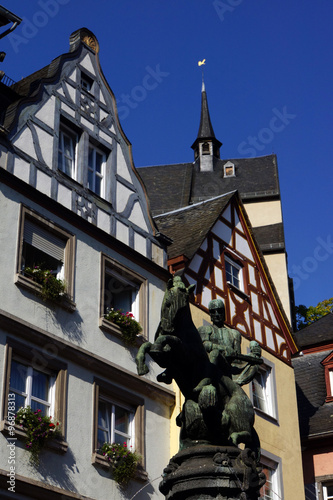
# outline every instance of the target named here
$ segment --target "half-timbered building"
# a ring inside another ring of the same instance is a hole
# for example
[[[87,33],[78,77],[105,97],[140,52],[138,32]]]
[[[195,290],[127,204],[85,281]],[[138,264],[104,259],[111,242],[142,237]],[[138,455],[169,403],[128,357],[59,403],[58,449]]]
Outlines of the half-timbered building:
[[[88,29],[80,29],[71,35],[69,52],[54,59],[49,65],[9,87],[0,82],[0,91],[7,97],[1,101],[0,157],[0,211],[1,256],[0,277],[2,291],[0,309],[1,417],[0,498],[47,498],[51,500],[123,498],[122,491],[113,479],[108,462],[99,450],[104,442],[125,444],[141,456],[139,469],[126,490],[130,497],[146,485],[146,490],[136,498],[161,498],[156,481],[170,457],[169,424],[174,395],[171,389],[156,382],[153,366],[151,377],[139,378],[136,373],[135,352],[143,338],[153,339],[159,320],[159,313],[168,273],[166,265],[166,246],[151,217],[144,188],[134,167],[130,144],[119,123],[114,96],[99,65],[99,46],[96,37]],[[61,438],[53,441],[41,451],[39,467],[32,467],[29,461],[31,444],[26,443],[26,427],[13,426],[13,417],[20,407],[28,407],[60,422]],[[124,344],[124,328],[108,313],[119,309],[142,326],[142,333],[132,339],[133,348]]]

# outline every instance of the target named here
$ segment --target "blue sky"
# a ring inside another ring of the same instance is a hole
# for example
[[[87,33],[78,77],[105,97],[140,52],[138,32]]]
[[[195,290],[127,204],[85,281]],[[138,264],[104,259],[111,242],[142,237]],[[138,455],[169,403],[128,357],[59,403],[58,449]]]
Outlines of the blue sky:
[[[2,40],[0,49],[8,53],[0,68],[15,81],[43,67],[60,54],[67,52],[70,33],[81,27],[87,27],[97,36],[100,46],[100,58],[103,71],[117,99],[122,126],[133,147],[133,156],[136,167],[193,161],[193,153],[190,147],[197,135],[200,113],[201,72],[196,62],[205,58],[205,80],[211,117],[216,137],[222,142],[221,158],[233,158],[277,153],[282,200],[289,273],[294,278],[296,304],[315,305],[320,301],[333,296],[331,283],[333,266],[332,185],[333,151],[332,128],[333,103],[332,34],[333,4],[331,0],[281,0],[275,3],[264,0],[143,0],[139,1],[37,0],[2,0],[2,5],[22,18],[23,22],[12,35]],[[147,75],[154,73],[156,85]],[[277,127],[275,116],[282,116]]]

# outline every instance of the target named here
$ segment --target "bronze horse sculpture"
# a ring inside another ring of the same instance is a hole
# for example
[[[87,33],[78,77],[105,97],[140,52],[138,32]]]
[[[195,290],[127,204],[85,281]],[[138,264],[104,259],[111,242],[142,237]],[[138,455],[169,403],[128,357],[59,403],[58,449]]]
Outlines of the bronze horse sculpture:
[[[202,341],[201,337],[192,320],[189,303],[189,297],[194,288],[194,284],[186,287],[179,277],[169,280],[164,297],[161,310],[161,320],[156,333],[154,343],[147,342],[140,347],[136,359],[139,376],[146,374],[149,370],[145,362],[146,353],[161,367],[166,369],[157,378],[160,382],[171,383],[173,378],[186,399],[181,412],[177,418],[177,425],[181,426],[180,437],[180,450],[198,444],[229,445],[236,445],[243,443],[254,452],[258,461],[260,446],[259,439],[253,427],[254,421],[254,411],[252,403],[241,387],[233,381],[230,375],[230,366],[226,360],[218,365],[211,363]]]

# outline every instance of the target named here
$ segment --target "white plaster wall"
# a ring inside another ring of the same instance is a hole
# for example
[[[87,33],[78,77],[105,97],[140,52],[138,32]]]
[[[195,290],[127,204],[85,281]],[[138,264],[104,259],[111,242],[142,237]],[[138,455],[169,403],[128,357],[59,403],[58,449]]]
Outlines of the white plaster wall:
[[[130,175],[129,168],[126,161],[121,147],[120,144],[117,144],[117,173],[125,179],[129,181],[130,182],[132,182],[131,173]]]
[[[29,182],[30,167],[29,163],[21,159],[22,158],[15,157],[14,160],[14,166],[13,171],[15,176],[27,183]]]
[[[45,101],[45,103],[36,114],[36,117],[40,120],[46,124],[51,128],[54,129],[55,107],[55,98],[56,97],[52,96],[50,98]]]
[[[128,219],[128,220],[132,222],[144,230],[149,231],[148,227],[146,223],[142,209],[139,203],[140,202],[136,202],[133,207],[132,211]]]
[[[124,210],[127,204],[129,196],[134,193],[133,192],[133,191],[124,186],[121,182],[117,182],[117,197],[116,208],[115,208],[118,213],[122,213]]]
[[[37,160],[37,157],[33,143],[32,136],[30,129],[27,128],[29,127],[24,127],[22,131],[19,133],[18,137],[14,139],[13,144],[20,149],[31,156],[33,158]]]
[[[41,129],[40,127],[36,126],[36,130],[38,138],[39,143],[41,148],[42,155],[45,162],[49,168],[52,168],[53,150],[53,136]]]

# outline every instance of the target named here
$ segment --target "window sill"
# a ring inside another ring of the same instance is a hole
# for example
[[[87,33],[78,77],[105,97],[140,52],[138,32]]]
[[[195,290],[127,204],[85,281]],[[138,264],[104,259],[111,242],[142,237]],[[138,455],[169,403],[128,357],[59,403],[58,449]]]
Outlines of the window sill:
[[[106,332],[110,334],[112,334],[121,339],[122,339],[122,333],[120,327],[114,323],[108,320],[107,320],[103,317],[101,317],[99,321],[99,327]],[[137,339],[136,341],[138,347],[148,340],[141,334],[137,335]]]
[[[101,467],[108,470],[110,469],[110,465],[108,461],[104,456],[100,454],[96,452],[92,454],[92,463],[93,465]],[[133,479],[138,481],[145,482],[148,480],[148,474],[145,470],[141,464],[138,464],[136,473]]]
[[[59,438],[55,438],[45,442],[45,448],[49,449],[58,453],[63,454],[67,452],[68,448],[68,443],[63,439]],[[14,429],[15,427],[14,435],[10,438],[16,438],[20,440],[24,440],[27,436],[25,431],[19,426],[15,424]],[[9,427],[12,427],[7,420],[2,420],[0,423],[0,432],[6,435],[9,435]]]
[[[255,413],[261,417],[274,424],[279,425],[277,418],[256,407],[254,406]]]
[[[231,283],[232,282],[227,281],[228,288],[243,299],[250,303],[250,296],[245,293],[245,292],[241,290]]]
[[[16,285],[20,286],[40,297],[42,297],[42,292],[41,294],[42,286],[35,282],[30,278],[18,273],[15,281]],[[46,302],[62,307],[70,312],[74,312],[76,309],[76,304],[72,301],[70,297],[64,296],[58,301],[47,300]]]

